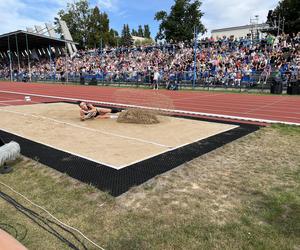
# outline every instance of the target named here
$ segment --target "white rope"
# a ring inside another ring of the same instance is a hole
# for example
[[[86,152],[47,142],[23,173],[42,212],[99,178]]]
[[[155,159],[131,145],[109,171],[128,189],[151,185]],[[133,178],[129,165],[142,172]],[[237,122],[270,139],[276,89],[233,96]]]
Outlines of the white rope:
[[[106,135],[113,136],[129,140],[133,140],[144,143],[148,144],[152,144],[158,146],[166,148],[172,148],[172,146],[170,146],[154,142],[137,138],[133,137],[126,136],[118,134],[112,133],[107,132],[105,131],[89,128],[74,124],[57,120],[52,118],[30,114],[23,113],[21,112],[4,109],[0,109],[0,111],[17,114],[20,115],[26,116],[30,116],[36,118],[40,118],[54,122],[70,126],[78,128],[84,129],[95,132],[98,132]]]
[[[102,250],[106,250],[91,240],[80,231],[77,229],[64,223],[58,219],[45,209],[42,207],[36,204],[23,195],[16,191],[12,188],[6,184],[0,181],[0,184],[6,187],[16,194],[20,196],[31,204],[47,213],[47,214],[58,222],[62,225],[68,228],[77,232],[78,233],[88,241],[92,244],[98,248]],[[101,206],[102,206],[105,204],[103,203]]]

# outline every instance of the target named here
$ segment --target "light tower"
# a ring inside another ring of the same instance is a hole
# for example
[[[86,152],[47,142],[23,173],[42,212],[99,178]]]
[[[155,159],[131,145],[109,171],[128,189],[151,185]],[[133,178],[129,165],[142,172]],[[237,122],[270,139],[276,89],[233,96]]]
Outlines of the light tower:
[[[254,18],[250,18],[251,31],[251,35],[252,41],[258,40],[259,38],[259,15],[255,15]]]

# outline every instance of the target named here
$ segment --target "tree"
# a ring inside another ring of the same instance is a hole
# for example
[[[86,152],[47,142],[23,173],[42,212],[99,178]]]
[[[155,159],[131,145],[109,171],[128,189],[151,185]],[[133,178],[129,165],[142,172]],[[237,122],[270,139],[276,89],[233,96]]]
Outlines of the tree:
[[[120,43],[120,39],[119,35],[117,31],[113,29],[110,29],[110,38],[109,45],[113,47],[119,46],[117,45]]]
[[[100,32],[101,34],[100,39],[102,39],[102,44],[103,46],[111,44],[110,43],[111,38],[110,35],[109,20],[108,16],[105,12],[101,14],[101,23]]]
[[[80,48],[88,47],[92,48],[96,47],[100,47],[101,43],[103,47],[107,45],[114,46],[118,43],[114,40],[117,39],[118,35],[116,35],[114,30],[111,31],[109,25],[110,21],[108,16],[105,12],[101,12],[97,6],[91,9],[87,0],[78,0],[73,3],[67,5],[67,10],[61,10],[58,12],[58,16],[67,23],[73,38],[75,42],[78,42]],[[56,18],[55,22],[58,23],[58,18]],[[61,30],[56,30],[61,34]]]
[[[92,14],[90,18],[89,27],[89,36],[88,43],[89,47],[98,47],[100,42],[101,36],[101,30],[102,22],[101,24],[102,19],[99,8],[97,7],[95,7],[92,12]]]
[[[151,34],[150,30],[149,25],[144,25],[144,37],[150,39],[151,39]]]
[[[124,24],[122,32],[121,41],[121,45],[126,46],[124,47],[128,47],[132,46],[133,42],[132,37],[130,33],[130,29],[128,24]]]
[[[267,23],[272,27],[278,27],[280,21],[284,23],[284,32],[289,34],[296,33],[300,31],[300,1],[298,0],[283,0],[278,3],[278,4],[276,8],[272,11],[272,10],[269,11],[267,19]]]
[[[108,16],[105,12],[101,13],[100,12],[99,8],[96,6],[93,10],[90,18],[89,29],[89,42],[88,40],[89,47],[99,47],[101,44],[104,48],[105,45],[111,45],[112,41],[112,39],[109,27],[109,20]]]
[[[131,35],[134,36],[138,36],[138,32],[134,29],[132,29]]]
[[[89,36],[89,28],[91,13],[91,9],[89,8],[89,4],[87,0],[80,0],[73,3],[68,3],[67,5],[67,9],[65,10],[60,10],[58,13],[58,17],[66,22],[74,41],[79,43],[80,48],[81,47],[86,47]],[[58,21],[56,17],[56,19],[56,24]]]
[[[174,4],[171,8],[170,14],[164,11],[160,11],[156,13],[154,19],[160,22],[159,31],[156,37],[156,40],[160,40],[165,39],[169,42],[171,41],[175,42],[190,41],[194,38],[194,27],[196,27],[200,33],[204,33],[206,30],[204,26],[201,21],[203,14],[200,9],[202,3],[198,0],[193,1],[189,0],[175,0]]]
[[[140,37],[144,37],[144,33],[143,30],[142,25],[139,25],[138,28],[138,34],[136,34]]]

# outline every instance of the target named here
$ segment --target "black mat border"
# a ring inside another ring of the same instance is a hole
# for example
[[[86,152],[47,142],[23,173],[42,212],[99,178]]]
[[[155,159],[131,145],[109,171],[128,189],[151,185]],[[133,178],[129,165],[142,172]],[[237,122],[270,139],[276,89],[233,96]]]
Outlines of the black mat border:
[[[133,187],[141,184],[156,176],[171,170],[202,155],[207,153],[235,140],[254,132],[261,127],[256,125],[241,124],[234,122],[228,122],[214,121],[220,123],[239,125],[239,127],[207,138],[159,155],[118,170],[112,168],[71,154],[24,138],[5,131],[0,130],[0,137],[7,143],[10,141],[15,141],[19,143],[21,147],[21,152],[23,155],[68,175],[87,184],[91,184],[103,191],[107,192],[116,197],[124,193]],[[203,120],[207,119],[187,116],[185,117],[175,115],[175,117],[179,117],[187,119]],[[206,120],[211,122],[211,118]]]

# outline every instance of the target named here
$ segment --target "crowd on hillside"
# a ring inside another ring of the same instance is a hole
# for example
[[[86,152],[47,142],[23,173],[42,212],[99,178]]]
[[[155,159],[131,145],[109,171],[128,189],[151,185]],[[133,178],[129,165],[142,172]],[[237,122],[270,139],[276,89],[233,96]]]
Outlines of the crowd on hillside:
[[[259,74],[259,80],[265,80],[272,71],[278,72],[282,78],[299,78],[300,66],[300,32],[291,36],[285,34],[276,37],[269,35],[262,39],[254,42],[250,39],[236,39],[223,37],[219,39],[204,39],[199,42],[196,57],[196,65],[195,65],[193,45],[181,44],[131,48],[121,48],[98,50],[82,50],[72,57],[59,56],[51,55],[51,61],[47,53],[31,62],[30,73],[27,64],[26,56],[20,62],[20,68],[14,59],[13,70],[13,76],[43,79],[55,78],[59,80],[71,79],[95,79],[99,81],[106,81],[163,82],[167,83],[185,81],[191,81],[194,77],[194,67],[196,66],[197,81],[201,80],[208,84],[221,84],[238,86],[242,83],[251,83],[254,76]],[[0,77],[10,78],[10,72],[8,60],[0,60]]]

